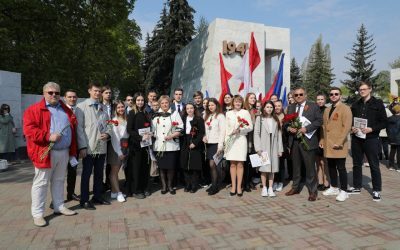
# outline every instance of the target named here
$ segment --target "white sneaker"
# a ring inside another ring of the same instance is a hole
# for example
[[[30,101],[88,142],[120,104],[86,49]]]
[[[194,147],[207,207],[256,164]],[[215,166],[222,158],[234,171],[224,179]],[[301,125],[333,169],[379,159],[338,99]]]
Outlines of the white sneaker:
[[[121,193],[123,192],[119,192],[117,196],[117,201],[120,202],[125,202],[126,200],[123,194]]]
[[[326,190],[321,193],[325,196],[335,195],[339,195],[339,188],[335,188],[331,186]]]
[[[117,199],[118,193],[115,193],[111,192],[111,199]]]
[[[265,187],[262,188],[261,196],[264,197],[268,197],[268,189]]]
[[[268,191],[268,196],[271,197],[276,197],[276,195],[273,190],[273,188],[269,188]]]
[[[336,198],[337,201],[342,202],[349,198],[349,196],[347,192],[343,190],[340,190],[340,191]]]
[[[276,190],[277,192],[281,192],[283,189],[283,183],[281,182],[280,181],[277,185]]]
[[[277,187],[277,183],[273,183],[272,190],[275,191],[276,191]]]
[[[33,218],[34,224],[35,226],[39,227],[43,227],[47,225],[47,223],[44,219],[43,217],[36,217],[38,218]]]
[[[62,215],[69,216],[76,215],[77,213],[76,211],[68,209],[68,208],[63,207],[63,208],[58,211],[54,211],[54,214],[57,215]]]

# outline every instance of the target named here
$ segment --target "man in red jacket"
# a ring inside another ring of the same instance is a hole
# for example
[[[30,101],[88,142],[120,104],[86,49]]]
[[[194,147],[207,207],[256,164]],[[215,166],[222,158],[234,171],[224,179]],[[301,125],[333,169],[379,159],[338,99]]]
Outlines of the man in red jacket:
[[[28,155],[36,169],[31,192],[32,200],[31,210],[35,226],[42,227],[48,225],[43,217],[45,210],[45,205],[48,187],[50,183],[54,210],[54,214],[73,215],[77,213],[69,209],[64,206],[64,183],[66,168],[69,160],[77,160],[72,157],[76,155],[76,127],[77,123],[76,118],[72,111],[60,100],[60,86],[52,81],[43,86],[43,94],[44,98],[39,102],[32,105],[25,111],[23,118],[23,131],[26,138]]]

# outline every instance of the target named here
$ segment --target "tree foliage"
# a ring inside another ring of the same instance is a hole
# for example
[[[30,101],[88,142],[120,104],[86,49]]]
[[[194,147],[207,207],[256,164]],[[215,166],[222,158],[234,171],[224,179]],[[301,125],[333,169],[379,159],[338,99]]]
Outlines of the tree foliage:
[[[376,93],[383,99],[388,100],[388,99],[390,92],[390,72],[386,70],[382,70],[384,71],[381,71],[375,76],[371,78],[371,83],[372,81],[373,86],[375,86],[374,91]]]
[[[322,36],[320,36],[313,45],[310,51],[305,71],[307,73],[303,77],[304,86],[307,90],[309,99],[315,99],[318,93],[322,93],[327,95],[329,91],[334,78],[333,69],[331,68],[330,49],[329,44],[324,45],[322,41]]]
[[[294,89],[298,87],[302,86],[302,77],[299,66],[298,66],[296,61],[294,57],[293,57],[291,61],[290,70],[290,83],[291,89]]]
[[[141,37],[140,29],[136,22],[128,18],[134,7],[134,0],[119,1],[109,0],[44,1],[36,0],[6,0],[0,2],[0,69],[22,73],[22,92],[27,93],[41,93],[41,87],[48,81],[55,81],[61,84],[62,89],[72,88],[77,89],[80,96],[87,96],[86,87],[89,81],[96,81],[102,84],[107,84],[117,89],[123,94],[132,89],[136,89],[142,80],[142,76],[140,67],[141,51],[138,41]]]
[[[350,94],[348,102],[352,103],[357,99],[356,93],[360,81],[371,82],[372,84],[372,77],[375,71],[374,66],[374,59],[371,58],[375,55],[376,47],[374,43],[372,35],[368,35],[368,33],[364,25],[362,24],[357,33],[356,40],[351,50],[345,58],[350,61],[351,68],[343,73],[347,74],[350,78],[341,82],[349,89]]]
[[[393,61],[394,62],[389,63],[389,65],[392,69],[399,68],[400,68],[400,57],[398,57],[398,58]]]
[[[169,5],[164,7],[159,20],[152,33],[152,35],[147,42],[144,51],[145,57],[148,61],[144,63],[145,67],[145,83],[147,88],[156,89],[159,93],[164,94],[169,93],[172,82],[172,77],[175,57],[178,52],[191,41],[195,32],[193,16],[195,12],[193,8],[188,4],[187,0],[170,0],[166,3]]]

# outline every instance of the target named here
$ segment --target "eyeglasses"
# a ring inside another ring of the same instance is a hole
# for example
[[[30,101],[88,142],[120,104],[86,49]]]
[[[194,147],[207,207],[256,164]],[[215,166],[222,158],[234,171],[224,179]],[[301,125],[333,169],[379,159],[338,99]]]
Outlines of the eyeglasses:
[[[294,94],[295,97],[302,96],[304,95],[304,93],[300,93],[298,94]]]
[[[58,95],[56,96],[60,95],[60,92],[54,91],[48,91],[47,93],[52,96],[53,95]]]
[[[331,93],[328,95],[333,96],[339,96],[339,93]]]

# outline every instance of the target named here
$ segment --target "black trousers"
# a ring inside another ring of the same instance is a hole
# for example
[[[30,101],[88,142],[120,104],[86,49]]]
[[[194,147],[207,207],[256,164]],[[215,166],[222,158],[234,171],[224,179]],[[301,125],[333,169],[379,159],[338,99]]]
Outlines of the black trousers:
[[[394,168],[396,169],[400,169],[400,145],[391,145],[390,149],[389,162],[389,166]],[[396,155],[397,166],[396,168],[395,161],[395,157]]]
[[[362,139],[352,135],[351,148],[353,160],[353,184],[354,188],[360,189],[362,186],[362,172],[363,158],[365,154],[366,156],[370,167],[373,191],[381,191],[382,187],[381,175],[379,163],[379,158],[380,142],[378,137],[365,139]]]
[[[301,178],[301,163],[303,162],[305,167],[306,173],[306,185],[310,194],[317,194],[317,184],[318,184],[316,172],[315,159],[316,150],[305,150],[302,144],[301,145],[299,140],[294,140],[292,150],[291,152],[293,165],[293,179],[292,188],[295,190],[299,190],[300,186]]]
[[[92,172],[93,172],[93,196],[95,199],[102,200],[103,185],[103,181],[104,163],[106,155],[104,154],[94,155],[89,153],[82,161],[83,164],[81,178],[81,204],[89,200],[89,183]]]
[[[339,174],[341,190],[347,191],[347,173],[345,165],[346,158],[327,158],[329,173],[331,184],[331,186],[337,188],[338,186],[338,172]]]
[[[140,150],[136,151],[130,150],[130,158],[127,168],[129,168],[127,171],[127,189],[129,195],[134,194],[138,194],[143,193],[147,188],[150,175],[150,160],[149,155],[145,147]]]
[[[279,171],[278,173],[274,175],[274,182],[279,182],[283,183],[285,178],[284,179],[285,175],[285,159],[282,155],[282,157],[279,157]]]
[[[251,165],[250,159],[249,156],[251,154],[248,154],[247,157],[247,161],[245,161],[243,165],[244,169],[244,172],[242,185],[244,189],[249,188],[253,186],[252,179],[255,174],[255,170]]]
[[[197,189],[199,184],[198,181],[199,171],[197,170],[183,170],[184,174],[185,181],[186,185],[186,187],[188,187],[192,189]]]
[[[382,150],[384,155],[386,160],[387,159],[389,158],[389,141],[388,137],[380,137],[380,140],[381,148],[379,152],[379,159],[383,159]]]
[[[76,179],[77,173],[77,166],[73,167],[68,162],[67,171],[67,197],[70,196],[72,196],[75,192]]]

